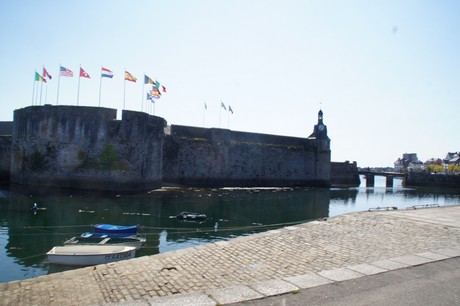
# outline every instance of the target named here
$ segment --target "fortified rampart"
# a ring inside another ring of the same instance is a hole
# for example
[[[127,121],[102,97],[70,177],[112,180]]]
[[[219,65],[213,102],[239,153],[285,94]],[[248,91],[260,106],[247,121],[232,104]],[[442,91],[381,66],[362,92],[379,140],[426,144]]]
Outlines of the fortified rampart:
[[[348,160],[344,162],[331,162],[331,186],[338,187],[356,187],[360,185],[360,179],[358,171],[357,163],[355,162],[350,163]]]
[[[14,111],[13,135],[10,174],[11,182],[29,185],[40,185],[92,189],[130,191],[158,188],[162,185],[162,157],[165,120],[143,113],[123,110],[121,121],[116,120],[116,110],[104,108],[44,105],[46,106],[32,106]]]
[[[213,128],[209,129],[184,126],[172,125],[170,129],[170,135],[166,135],[165,142],[163,172],[163,179],[164,183],[192,186],[220,187],[227,186],[330,186],[330,152],[328,143],[321,140],[280,136],[252,133],[238,132],[222,129]]]
[[[11,182],[25,185],[50,186],[120,191],[134,191],[156,189],[166,184],[173,185],[210,187],[237,186],[329,186],[331,178],[330,145],[326,127],[322,121],[322,112],[318,112],[318,123],[309,137],[301,138],[242,132],[213,128],[209,129],[174,125],[165,130],[166,121],[162,118],[135,111],[123,111],[121,120],[116,120],[116,110],[96,107],[62,106],[45,105],[27,107],[15,111],[11,137],[0,143],[2,163],[0,167],[9,168]]]
[[[13,127],[13,122],[0,122],[0,181],[8,181],[10,172],[11,152],[12,131]]]
[[[11,146],[12,136],[0,135],[0,182],[3,181],[8,181],[9,179],[10,172],[11,152]]]

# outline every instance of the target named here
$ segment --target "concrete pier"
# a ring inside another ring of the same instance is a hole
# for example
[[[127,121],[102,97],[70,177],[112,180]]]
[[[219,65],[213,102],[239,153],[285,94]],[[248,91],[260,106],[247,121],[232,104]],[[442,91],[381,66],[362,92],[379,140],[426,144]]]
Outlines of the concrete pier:
[[[374,187],[375,183],[375,176],[372,174],[368,174],[364,177],[366,177],[366,187]]]
[[[381,273],[460,256],[460,206],[448,206],[438,208],[354,213],[331,218],[326,221],[316,221],[206,245],[114,263],[52,274],[31,279],[0,284],[0,305],[168,305],[210,305],[227,304],[262,298]]]

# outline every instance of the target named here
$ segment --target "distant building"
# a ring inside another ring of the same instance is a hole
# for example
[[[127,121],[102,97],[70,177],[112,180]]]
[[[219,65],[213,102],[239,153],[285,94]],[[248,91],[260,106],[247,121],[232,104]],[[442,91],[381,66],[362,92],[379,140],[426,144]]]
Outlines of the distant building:
[[[416,153],[404,153],[402,158],[397,158],[399,159],[394,162],[394,167],[396,172],[403,172],[409,169],[411,170],[416,169],[423,169],[423,162],[419,161],[419,160]]]
[[[443,161],[444,165],[460,165],[460,152],[448,152],[446,156]]]
[[[437,158],[432,158],[428,160],[425,163],[426,166],[432,165],[436,165],[441,166],[443,164],[443,160],[442,160],[439,158],[435,159]]]
[[[423,162],[419,160],[415,160],[417,161],[411,161],[408,166],[407,168],[411,171],[418,170],[423,170],[425,167]]]

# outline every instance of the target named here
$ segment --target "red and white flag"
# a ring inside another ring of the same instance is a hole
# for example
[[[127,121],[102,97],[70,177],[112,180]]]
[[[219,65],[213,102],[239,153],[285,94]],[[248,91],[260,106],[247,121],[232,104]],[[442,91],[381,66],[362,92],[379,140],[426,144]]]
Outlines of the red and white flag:
[[[43,66],[43,78],[47,78],[51,80],[52,78],[52,77]]]
[[[80,77],[89,78],[90,78],[89,74],[87,73],[80,67]]]

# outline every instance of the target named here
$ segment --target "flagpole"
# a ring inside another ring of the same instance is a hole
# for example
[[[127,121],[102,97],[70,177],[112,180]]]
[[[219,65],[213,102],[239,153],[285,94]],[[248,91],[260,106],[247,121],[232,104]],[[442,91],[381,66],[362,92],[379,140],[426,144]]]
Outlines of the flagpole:
[[[44,104],[47,104],[47,83],[46,81],[45,90],[45,100]],[[43,72],[45,71],[44,64],[42,67],[42,72]],[[43,79],[46,80],[46,75],[43,75]]]
[[[81,70],[81,66],[80,64],[79,75],[78,82],[77,97],[77,107],[79,104],[79,94],[80,86],[81,72],[80,74]]]
[[[34,74],[33,90],[32,101],[32,105],[34,105],[35,88],[35,84],[36,82],[35,80],[36,70]]]
[[[100,108],[101,98],[101,93],[102,77],[102,66],[101,66],[100,81],[99,96],[99,105],[98,105]]]
[[[40,88],[40,104],[41,106],[42,94],[42,89],[44,77],[43,78],[41,81],[42,81]],[[43,72],[43,67],[45,66],[42,66],[42,70]]]
[[[41,80],[40,91],[40,100],[39,105],[41,105],[42,95],[42,89],[43,83],[43,79]]]
[[[219,115],[219,128],[221,128],[221,115],[222,103],[223,103],[221,100],[221,105],[219,105],[219,110],[220,108]]]
[[[38,105],[38,82],[36,86],[37,87],[36,90],[35,100],[35,104],[33,105]]]
[[[205,117],[206,107],[206,103],[204,103],[203,116],[203,129],[205,125]]]
[[[60,75],[61,77],[60,68],[59,69],[58,83],[57,94],[57,100],[56,105],[59,105],[59,95],[60,81]]]
[[[48,86],[46,82],[45,89],[45,103],[43,104],[47,104],[47,86]]]
[[[143,105],[144,95],[143,97],[145,86],[145,71],[144,74],[144,80],[142,88],[141,97],[141,112],[143,112]]]
[[[123,103],[123,111],[125,108],[125,93],[126,83],[126,79],[124,76],[124,88]],[[126,69],[125,72],[126,74]]]

